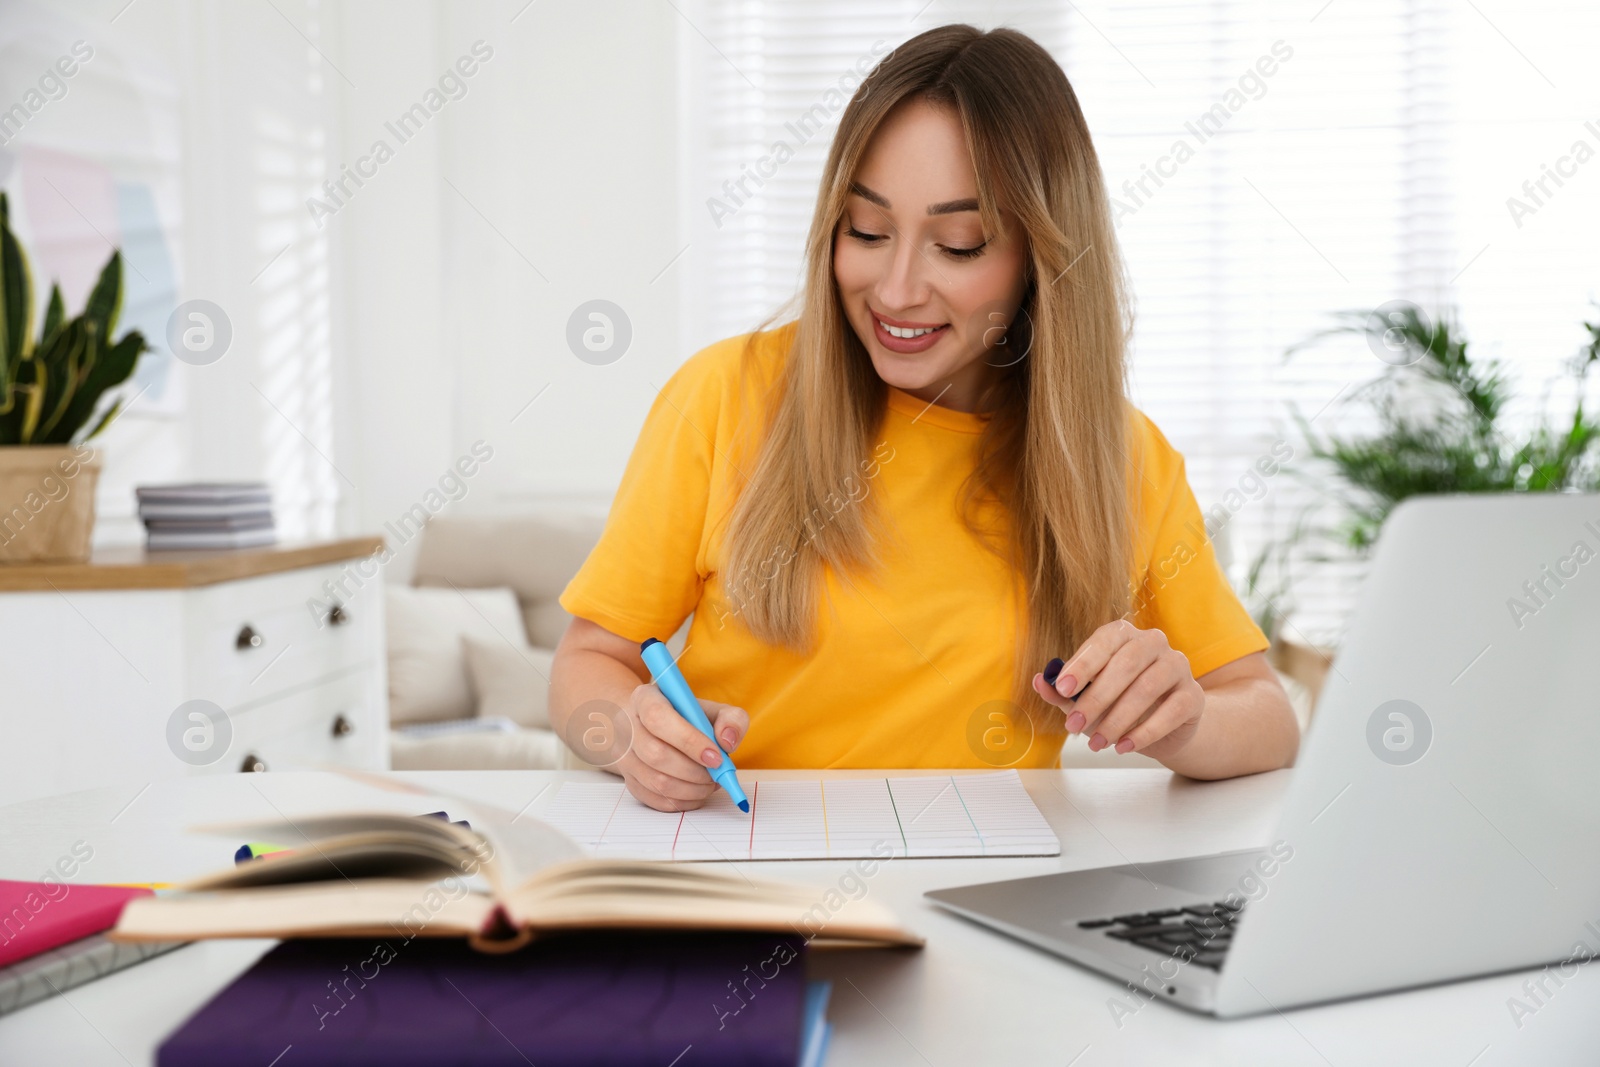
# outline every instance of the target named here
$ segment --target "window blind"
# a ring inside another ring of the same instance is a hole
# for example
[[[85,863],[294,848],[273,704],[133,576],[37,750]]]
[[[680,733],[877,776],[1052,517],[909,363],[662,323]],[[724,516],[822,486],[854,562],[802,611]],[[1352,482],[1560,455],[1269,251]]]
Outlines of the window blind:
[[[1576,141],[1600,151],[1600,76],[1582,51],[1600,28],[1600,9],[1574,2],[1521,6],[1492,2],[1340,0],[1299,3],[1088,0],[1072,3],[781,3],[758,0],[705,0],[679,6],[684,79],[686,227],[695,264],[686,281],[685,352],[751,328],[793,294],[822,166],[842,102],[826,128],[799,145],[784,126],[826,98],[859,58],[947,21],[1013,27],[1033,36],[1062,63],[1084,107],[1111,195],[1137,307],[1130,361],[1130,395],[1186,456],[1189,479],[1238,587],[1258,550],[1286,536],[1301,511],[1322,498],[1289,411],[1292,404],[1321,431],[1360,429],[1360,410],[1343,401],[1387,367],[1359,338],[1326,342],[1286,360],[1284,351],[1330,323],[1329,313],[1407,299],[1428,312],[1455,308],[1477,354],[1505,360],[1522,388],[1510,418],[1523,424],[1566,397],[1542,389],[1577,348],[1600,274],[1600,162],[1575,163]],[[1290,638],[1336,644],[1363,570],[1355,560],[1310,561],[1327,546],[1304,548],[1293,565],[1292,594],[1277,597]],[[728,215],[710,207],[781,138],[796,152]],[[1297,469],[1258,479],[1257,461],[1288,450]],[[1547,179],[1537,205],[1522,190],[1568,156],[1561,187]],[[1514,195],[1534,209],[1513,214]],[[1312,522],[1337,519],[1323,506]]]

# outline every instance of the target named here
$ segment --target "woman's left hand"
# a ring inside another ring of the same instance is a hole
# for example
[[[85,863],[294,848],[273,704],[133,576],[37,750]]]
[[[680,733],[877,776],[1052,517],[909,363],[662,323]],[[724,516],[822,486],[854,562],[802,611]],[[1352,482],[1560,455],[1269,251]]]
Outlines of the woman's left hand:
[[[1066,712],[1068,733],[1089,732],[1089,748],[1096,752],[1113,745],[1118,753],[1137,751],[1162,759],[1183,747],[1194,734],[1205,709],[1206,694],[1192,674],[1187,657],[1170,647],[1165,634],[1159,629],[1141,629],[1124,619],[1100,626],[1062,666],[1052,687],[1040,673],[1034,676],[1033,687],[1045,700]]]

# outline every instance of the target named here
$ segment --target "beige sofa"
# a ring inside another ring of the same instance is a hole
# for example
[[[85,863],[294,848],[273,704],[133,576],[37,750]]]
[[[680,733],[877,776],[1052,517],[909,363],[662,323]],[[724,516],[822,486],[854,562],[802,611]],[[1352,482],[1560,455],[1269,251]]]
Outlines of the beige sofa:
[[[512,651],[529,666],[527,684],[536,689],[547,684],[551,656],[570,618],[556,600],[597,539],[604,519],[578,514],[492,518],[434,517],[424,529],[412,582],[413,589],[451,594],[416,605],[417,612],[428,613],[430,604],[449,604],[452,595],[459,600],[477,599],[479,590],[509,589],[515,599],[515,619],[492,619],[489,607],[472,603],[467,618],[482,614],[499,645]],[[545,693],[539,692],[520,716],[516,731],[410,736],[402,729],[391,730],[391,762],[395,769],[542,769],[585,766],[573,757],[542,715]],[[416,623],[402,606],[397,612],[395,601],[409,598],[406,590],[390,590],[390,694],[393,725],[404,726],[427,714],[406,690],[407,679],[416,676],[408,661],[408,628]],[[509,632],[520,622],[521,633]]]

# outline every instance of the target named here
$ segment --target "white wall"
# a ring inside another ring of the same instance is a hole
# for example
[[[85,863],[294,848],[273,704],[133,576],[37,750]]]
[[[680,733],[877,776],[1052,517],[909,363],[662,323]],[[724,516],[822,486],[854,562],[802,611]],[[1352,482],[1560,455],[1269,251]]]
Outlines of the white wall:
[[[605,507],[656,388],[686,356],[678,338],[679,253],[677,114],[678,20],[670,5],[618,3],[451,3],[429,0],[215,4],[186,0],[67,0],[47,10],[18,2],[6,18],[62,37],[91,36],[102,56],[132,55],[168,74],[176,86],[181,148],[179,208],[168,221],[178,245],[180,296],[214,299],[234,323],[233,348],[215,365],[174,367],[187,395],[181,409],[161,415],[134,407],[107,435],[99,541],[135,540],[131,485],[184,478],[271,478],[288,532],[375,532],[413,506],[476,440],[496,450],[452,510],[488,511],[555,506]],[[633,345],[608,367],[587,365],[567,350],[566,323],[576,305],[596,297],[620,304],[632,321]],[[385,126],[417,101],[479,40],[493,51],[452,99],[404,144]],[[316,220],[304,202],[382,138],[394,154],[330,216]],[[51,105],[63,124],[97,106],[87,91]],[[49,134],[46,113],[12,147]],[[0,38],[0,66],[20,55]]]
[[[678,349],[678,283],[684,263],[667,268],[682,247],[677,219],[676,17],[670,4],[536,4],[511,25],[479,8],[450,7],[445,39],[466,43],[481,37],[497,50],[445,135],[443,186],[445,330],[457,362],[454,447],[459,451],[479,437],[495,446],[497,456],[476,479],[474,507],[512,508],[608,500],[655,390],[688,354]],[[593,298],[613,301],[632,322],[632,342],[624,357],[605,367],[581,362],[568,348],[565,328],[574,309]]]

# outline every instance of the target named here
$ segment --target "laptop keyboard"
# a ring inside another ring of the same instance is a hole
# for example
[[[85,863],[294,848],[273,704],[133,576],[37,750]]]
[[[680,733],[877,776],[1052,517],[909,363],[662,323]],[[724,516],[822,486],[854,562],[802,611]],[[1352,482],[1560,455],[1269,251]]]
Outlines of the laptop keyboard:
[[[1242,905],[1219,901],[1212,903],[1135,913],[1108,918],[1084,920],[1077,923],[1080,929],[1104,931],[1105,936],[1218,971],[1230,944],[1234,927],[1242,911]]]

